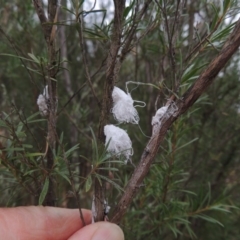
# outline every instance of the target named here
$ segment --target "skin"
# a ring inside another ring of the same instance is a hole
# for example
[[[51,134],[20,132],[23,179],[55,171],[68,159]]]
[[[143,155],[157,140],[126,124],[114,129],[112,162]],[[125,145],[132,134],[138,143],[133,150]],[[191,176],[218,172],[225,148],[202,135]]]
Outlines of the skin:
[[[51,207],[33,206],[28,207],[4,208],[0,208],[0,233],[1,239],[16,240],[66,240],[124,240],[124,236],[122,230],[117,225],[107,222],[100,222],[91,224],[91,211],[87,210],[82,210],[85,221],[87,225],[83,226],[79,216],[79,211],[76,209],[67,209]]]

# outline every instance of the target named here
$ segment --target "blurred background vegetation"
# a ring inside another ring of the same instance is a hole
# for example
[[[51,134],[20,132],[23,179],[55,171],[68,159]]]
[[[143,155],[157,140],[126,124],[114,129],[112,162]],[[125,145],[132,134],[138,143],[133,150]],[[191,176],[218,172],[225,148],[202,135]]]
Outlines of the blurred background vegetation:
[[[127,239],[238,239],[240,215],[239,189],[240,181],[238,174],[240,158],[240,116],[239,51],[220,73],[214,83],[186,114],[177,120],[170,129],[158,155],[140,191],[121,223]],[[0,125],[0,206],[16,206],[42,203],[44,196],[44,190],[47,186],[45,170],[43,166],[46,141],[46,119],[40,116],[36,102],[45,85],[44,70],[47,63],[47,51],[41,27],[32,2],[16,0],[5,1],[0,0],[0,108],[1,112]],[[57,185],[57,206],[73,208],[77,206],[76,200],[73,196],[72,184],[63,152],[67,154],[72,170],[75,187],[79,193],[82,207],[91,208],[93,190],[91,177],[94,159],[91,128],[97,134],[100,110],[87,83],[74,13],[77,8],[81,9],[84,21],[84,34],[86,54],[94,88],[100,100],[103,94],[106,60],[109,48],[114,7],[112,1],[98,1],[93,9],[94,1],[72,1],[62,0],[59,15],[56,44],[61,68],[57,76],[58,96],[58,108],[57,131],[61,142],[55,152],[55,165],[52,173],[55,177]],[[128,84],[133,99],[146,102],[146,108],[138,108],[142,133],[137,125],[124,124],[120,126],[127,131],[133,143],[134,154],[132,160],[134,164],[138,163],[145,146],[151,133],[151,119],[158,108],[165,104],[172,91],[174,83],[165,22],[167,16],[170,27],[174,18],[179,1],[171,0],[153,0],[138,27],[135,38],[142,37],[127,56],[120,70],[116,85],[124,90],[126,81],[133,81],[146,84]],[[181,82],[179,96],[194,82],[204,68],[218,53],[237,19],[240,5],[237,1],[210,1],[206,0],[196,1],[180,1],[182,5],[174,43],[174,54],[177,77]],[[129,165],[115,165],[116,171],[110,178],[123,189],[126,184],[135,166]],[[126,1],[124,33],[131,27],[134,10],[137,5],[141,6],[144,1]],[[110,205],[113,209],[122,193],[117,187],[110,184],[108,191]],[[203,38],[213,32],[197,53],[189,55]],[[112,117],[111,122],[116,123]]]

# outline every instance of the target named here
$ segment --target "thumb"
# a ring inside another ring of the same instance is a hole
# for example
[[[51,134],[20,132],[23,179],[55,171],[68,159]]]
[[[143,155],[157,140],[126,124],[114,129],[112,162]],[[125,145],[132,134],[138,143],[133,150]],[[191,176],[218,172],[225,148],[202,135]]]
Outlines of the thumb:
[[[107,222],[96,222],[98,223],[91,224],[84,227],[73,234],[68,240],[124,240],[124,237],[123,232],[120,228],[120,227],[115,224]]]

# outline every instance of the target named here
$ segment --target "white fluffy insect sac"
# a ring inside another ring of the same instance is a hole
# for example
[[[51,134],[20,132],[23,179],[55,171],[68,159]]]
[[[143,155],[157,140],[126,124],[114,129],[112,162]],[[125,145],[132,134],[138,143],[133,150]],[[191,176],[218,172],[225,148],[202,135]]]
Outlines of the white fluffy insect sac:
[[[107,151],[117,156],[117,157],[124,156],[127,162],[130,158],[133,154],[132,143],[127,133],[127,132],[120,128],[113,125],[106,125],[104,128],[104,133],[106,137],[105,146],[107,146]]]
[[[107,215],[110,211],[111,207],[107,204],[109,203],[104,199],[104,214]]]
[[[38,96],[37,103],[37,104],[39,108],[40,114],[43,116],[47,116],[48,114],[48,108],[45,96],[41,94]]]
[[[95,221],[94,219],[95,219],[97,215],[95,204],[95,196],[93,196],[92,203],[92,209],[91,207],[92,215],[92,223],[96,222]]]
[[[162,119],[168,108],[168,106],[163,106],[165,107],[162,107],[159,109],[157,111],[155,115],[155,116],[152,117],[152,121],[151,123],[153,127],[153,133],[157,132],[156,131],[156,128],[161,126],[161,123]]]
[[[50,99],[49,98],[48,85],[46,85],[44,89],[43,94],[46,98],[46,99]]]
[[[151,124],[153,125],[161,123],[161,120],[163,116],[166,112],[168,108],[168,106],[163,106],[165,107],[160,107],[162,108],[158,109],[155,115],[152,119],[152,120]]]
[[[172,116],[176,117],[177,111],[178,111],[178,107],[176,103],[175,103],[173,100],[169,106],[168,111],[168,115],[172,115]]]
[[[48,86],[45,86],[45,87],[43,92],[44,93],[39,95],[37,100],[37,104],[39,108],[40,114],[43,116],[47,116],[48,114],[48,108],[47,101],[49,98],[48,90]]]
[[[113,102],[116,102],[125,98],[127,94],[122,90],[120,88],[116,87],[114,87],[113,90],[112,94]]]
[[[114,116],[115,119],[120,123],[125,123],[123,122],[129,123],[138,124],[139,120],[138,112],[137,111],[133,105],[134,102],[130,94],[126,94],[124,91],[117,87],[114,87],[112,94],[113,101],[113,105],[112,112]]]

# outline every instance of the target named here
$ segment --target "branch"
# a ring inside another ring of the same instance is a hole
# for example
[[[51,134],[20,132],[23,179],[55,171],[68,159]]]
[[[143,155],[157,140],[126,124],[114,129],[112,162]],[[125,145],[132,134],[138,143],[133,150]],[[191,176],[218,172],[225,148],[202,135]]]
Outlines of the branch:
[[[185,93],[176,103],[172,103],[169,105],[167,113],[163,116],[167,116],[163,120],[160,128],[157,133],[158,134],[153,134],[147,145],[144,150],[140,162],[134,171],[131,178],[128,183],[126,187],[123,195],[114,210],[111,222],[115,223],[119,223],[122,218],[136,195],[143,181],[146,176],[157,153],[160,145],[163,141],[167,132],[167,131],[176,119],[188,110],[203,93],[209,86],[220,71],[226,64],[228,61],[237,50],[240,45],[240,18],[236,24],[236,25],[229,38],[224,45],[221,51],[217,57],[211,61],[208,67],[202,73],[196,81]],[[178,110],[174,111],[174,108]]]
[[[113,88],[119,69],[117,58],[118,52],[120,48],[121,44],[122,29],[123,21],[123,14],[125,7],[125,0],[114,0],[115,10],[114,20],[113,27],[113,31],[112,35],[110,48],[107,59],[106,74],[106,78],[104,88],[104,94],[99,125],[98,136],[100,140],[104,142],[105,138],[104,136],[103,129],[107,122],[109,117],[110,111],[112,104],[112,92]]]
[[[132,26],[123,44],[124,44],[122,51],[121,50],[120,62],[124,62],[123,61],[128,53],[130,52],[134,45],[132,47],[131,44],[133,39],[135,34],[136,34],[137,28],[139,24],[139,23],[146,12],[149,6],[152,1],[153,0],[147,0],[144,4],[144,5],[140,11],[139,12],[137,6],[135,11],[138,11],[138,13],[136,12],[134,16]]]
[[[212,31],[199,42],[193,49],[185,59],[184,62],[192,61],[200,51],[202,51],[204,47],[204,44],[208,41],[209,41],[210,38],[217,29],[224,19],[225,14],[226,15],[228,8],[226,8],[222,15],[219,18],[214,27]]]
[[[104,93],[101,108],[101,113],[99,123],[98,133],[98,137],[103,143],[105,140],[104,131],[104,127],[107,123],[109,118],[110,112],[112,105],[112,92],[117,76],[117,74],[120,68],[120,65],[117,59],[118,52],[120,48],[121,44],[121,40],[123,25],[123,15],[125,7],[125,0],[114,0],[114,4],[115,8],[113,25],[110,49],[108,55],[107,60],[106,73],[106,77],[104,87]],[[103,204],[104,202],[105,184],[102,180],[101,184],[97,178],[95,179],[94,200],[94,204],[96,211],[95,221],[102,221],[104,218],[104,208]],[[102,171],[98,170],[97,174],[104,175],[106,171]]]
[[[86,45],[84,40],[83,33],[83,18],[81,14],[76,21],[77,23],[78,21],[77,28],[77,29],[79,36],[80,45],[82,53],[83,62],[85,69],[86,77],[94,97],[97,103],[99,108],[100,108],[101,104],[94,89],[92,82],[91,77],[89,70],[88,65],[86,54],[87,53],[85,45]]]
[[[56,118],[57,98],[57,83],[55,77],[59,69],[56,64],[57,62],[57,54],[55,48],[56,26],[52,25],[57,22],[58,11],[57,0],[48,0],[48,20],[45,15],[42,4],[42,0],[33,0],[33,3],[41,23],[45,39],[47,46],[48,57],[47,76],[47,83],[49,96],[48,117],[48,122],[47,149],[47,154],[46,152],[47,160],[46,169],[48,173],[49,177],[49,186],[48,191],[46,197],[44,201],[44,205],[54,206],[56,202],[56,194],[55,190],[56,186],[56,182],[53,175],[51,174],[53,169],[54,164],[54,160],[53,151],[55,150],[57,137],[56,124],[57,116]],[[50,21],[50,25],[48,21]]]
[[[48,15],[49,21],[53,23],[55,18],[58,7],[58,0],[49,0],[48,9]]]
[[[62,111],[65,110],[66,107],[72,100],[83,88],[84,87],[86,86],[86,81],[76,92],[72,94],[72,95],[68,100],[59,111],[57,114],[58,117]]]
[[[175,14],[174,25],[173,25],[171,33],[170,32],[170,26],[167,15],[166,1],[164,0],[163,3],[163,8],[162,10],[164,18],[167,35],[168,45],[169,49],[168,50],[169,58],[171,63],[173,78],[172,77],[173,82],[172,85],[172,90],[175,91],[177,90],[177,87],[173,87],[174,85],[176,86],[177,82],[176,69],[175,52],[175,45],[172,40],[173,40],[174,28],[177,14],[179,6],[180,1],[178,0],[177,4],[177,8]]]
[[[67,37],[66,35],[65,26],[63,25],[64,26],[59,26],[59,38],[61,53],[61,58],[64,59],[63,64],[62,62],[63,72],[63,80],[65,84],[66,90],[69,96],[72,96],[74,92],[73,91],[72,86],[72,82],[71,78],[70,73],[68,70],[68,60],[67,62],[68,56],[68,50],[66,41]],[[59,20],[64,22],[65,21],[67,16],[65,12],[61,9],[61,10],[59,13]],[[66,6],[66,0],[61,4],[64,6]]]
[[[46,40],[48,36],[48,31],[47,26],[46,24],[48,20],[46,16],[45,15],[42,4],[42,1],[40,0],[33,0],[34,6],[38,16],[41,23],[41,24],[45,38]]]

